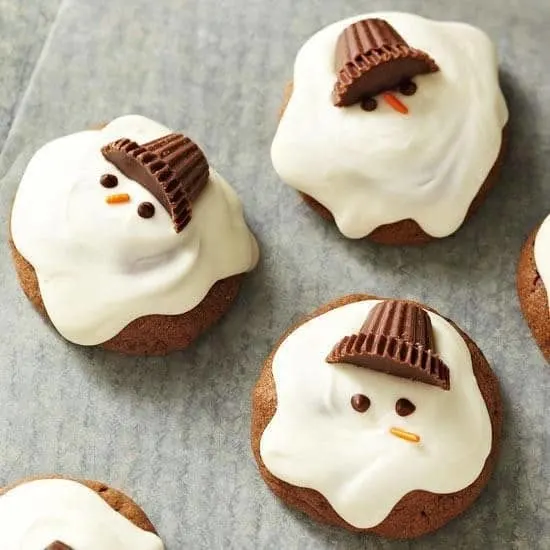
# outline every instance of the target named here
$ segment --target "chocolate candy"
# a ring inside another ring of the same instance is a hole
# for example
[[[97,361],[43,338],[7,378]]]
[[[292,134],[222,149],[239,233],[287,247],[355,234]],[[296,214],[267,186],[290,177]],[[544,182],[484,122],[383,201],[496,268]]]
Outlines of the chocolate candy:
[[[414,95],[417,91],[417,86],[414,82],[409,80],[410,81],[405,81],[400,84],[398,88],[398,91],[402,94],[406,96],[410,96]]]
[[[363,394],[354,394],[351,399],[351,407],[358,412],[362,413],[366,412],[369,408],[371,403],[369,398]]]
[[[396,88],[401,82],[408,81],[414,76],[438,71],[438,67],[434,60],[426,53],[410,47],[397,31],[387,21],[380,19],[366,19],[349,25],[338,38],[335,57],[335,67],[337,74],[337,80],[333,92],[333,102],[335,106],[342,107],[349,106],[359,102],[363,99]]]
[[[155,208],[153,204],[149,202],[143,202],[139,204],[138,209],[137,211],[139,216],[146,219],[150,218],[154,215],[155,211]]]
[[[207,184],[209,176],[209,167],[205,155],[194,142],[181,134],[171,134],[141,145],[126,138],[122,138],[103,147],[102,152],[105,158],[119,169],[123,174],[139,183],[154,195],[171,216],[176,232],[182,231],[191,220],[191,204],[198,196]]]
[[[346,363],[433,385],[445,390],[450,390],[450,376],[449,369],[437,355],[434,346],[433,328],[428,313],[418,305],[409,301],[389,300],[377,304],[371,311],[358,334],[347,336],[337,343],[326,359],[327,363]]]
[[[405,398],[400,398],[396,403],[395,409],[398,415],[403,417],[411,415],[416,410],[416,406],[409,400]]]
[[[361,108],[366,111],[369,112],[376,110],[378,103],[376,99],[371,97],[366,97],[368,98],[364,98],[361,102]]]
[[[111,174],[105,174],[101,176],[100,181],[101,185],[106,188],[113,188],[117,186],[118,184],[118,179],[115,175]]]

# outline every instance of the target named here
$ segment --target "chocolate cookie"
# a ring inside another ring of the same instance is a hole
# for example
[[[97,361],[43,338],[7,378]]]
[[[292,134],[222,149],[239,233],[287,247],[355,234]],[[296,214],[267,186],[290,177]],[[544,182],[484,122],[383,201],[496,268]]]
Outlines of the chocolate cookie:
[[[228,183],[209,167],[206,157],[192,140],[143,117],[128,116],[119,118],[99,129],[67,136],[49,143],[36,153],[25,172],[14,202],[11,223],[11,245],[16,271],[25,294],[65,338],[80,345],[100,345],[104,348],[129,354],[160,355],[185,348],[225,313],[238,293],[243,274],[254,267],[258,258],[257,244],[244,219],[241,204]]]
[[[253,393],[251,447],[265,483],[286,503],[319,521],[354,531],[372,533],[389,538],[413,538],[437,530],[471,505],[487,483],[497,458],[502,422],[502,406],[498,382],[479,348],[460,328],[434,311],[413,302],[377,299],[369,295],[350,295],[327,304],[287,331],[266,361]]]
[[[93,547],[105,550],[162,550],[164,546],[153,525],[141,508],[125,494],[99,482],[66,479],[59,476],[49,476],[22,480],[0,490],[0,545],[3,549],[2,538],[7,537],[11,544],[32,542],[39,548],[49,550],[77,550],[81,547]],[[120,521],[119,514],[129,521]]]
[[[365,16],[339,22],[320,31],[303,46],[296,60],[294,81],[287,85],[280,123],[272,147],[272,161],[282,180],[299,191],[305,202],[324,218],[335,222],[342,233],[349,238],[366,238],[381,244],[408,245],[421,244],[453,234],[478,208],[497,181],[506,151],[508,111],[499,86],[496,61],[488,37],[476,28],[465,26],[434,33],[438,23],[408,14],[389,14],[378,18]],[[448,87],[452,79],[444,78],[452,64],[450,60],[464,54],[459,45],[462,40],[477,43],[475,63],[479,70],[464,76],[465,80],[482,81],[490,94],[475,102]],[[409,44],[400,31],[414,26],[424,29],[425,42],[420,49]],[[467,121],[481,117],[487,122],[483,129],[484,139],[478,134],[467,136],[474,126]],[[443,112],[446,101],[455,95],[452,123]],[[325,61],[335,58],[333,73]],[[434,133],[437,116],[444,120]]]
[[[517,289],[521,307],[524,316],[546,360],[550,362],[550,309],[548,299],[548,291],[537,265],[535,254],[535,242],[542,228],[548,224],[548,219],[543,225],[536,228],[530,235],[523,247],[520,256],[517,274]],[[545,244],[540,241],[541,251]]]

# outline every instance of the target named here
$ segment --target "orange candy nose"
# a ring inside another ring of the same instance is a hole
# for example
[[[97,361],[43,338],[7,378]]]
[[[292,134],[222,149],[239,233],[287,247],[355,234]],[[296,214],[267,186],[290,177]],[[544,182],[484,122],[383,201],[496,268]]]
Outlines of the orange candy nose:
[[[420,443],[420,436],[411,432],[406,431],[399,428],[391,428],[390,431],[391,434],[404,440],[414,443]]]
[[[130,201],[130,197],[128,193],[123,193],[121,194],[116,194],[108,195],[105,199],[106,203],[109,204],[118,204],[128,202]]]
[[[393,109],[402,114],[408,114],[409,110],[407,106],[402,103],[396,96],[390,93],[384,93],[383,98]]]

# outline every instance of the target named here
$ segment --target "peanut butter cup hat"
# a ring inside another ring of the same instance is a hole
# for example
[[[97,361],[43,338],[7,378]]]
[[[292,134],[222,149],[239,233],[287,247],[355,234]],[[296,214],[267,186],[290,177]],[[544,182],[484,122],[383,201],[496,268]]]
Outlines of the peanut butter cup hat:
[[[183,230],[191,219],[191,205],[197,198],[208,182],[209,172],[209,165],[203,152],[192,140],[181,134],[173,133],[141,145],[129,139],[123,138],[102,147],[103,156],[129,178],[139,183],[154,195],[164,207],[170,215],[177,233]]]
[[[472,26],[433,21],[413,14],[386,12],[360,16],[336,22],[322,29],[304,43],[296,57],[293,80],[287,86],[279,123],[271,148],[272,165],[282,181],[298,192],[317,214],[336,225],[344,236],[351,239],[368,239],[381,244],[400,245],[422,244],[454,234],[474,213],[497,180],[506,147],[508,111],[498,78],[498,62],[493,44],[484,32]],[[470,90],[483,90],[473,102]],[[484,120],[482,126],[472,122]]]
[[[335,68],[338,75],[333,94],[334,105],[343,107],[352,105],[366,98],[372,97],[381,92],[390,90],[418,75],[439,71],[437,64],[427,53],[411,47],[389,23],[383,19],[369,18],[350,25],[343,31],[338,40],[335,55]]]
[[[372,309],[358,334],[346,336],[336,345],[326,359],[327,363],[347,363],[436,386],[444,390],[450,390],[450,381],[449,370],[436,353],[431,320],[426,311],[416,304],[397,300],[388,300],[378,304]]]

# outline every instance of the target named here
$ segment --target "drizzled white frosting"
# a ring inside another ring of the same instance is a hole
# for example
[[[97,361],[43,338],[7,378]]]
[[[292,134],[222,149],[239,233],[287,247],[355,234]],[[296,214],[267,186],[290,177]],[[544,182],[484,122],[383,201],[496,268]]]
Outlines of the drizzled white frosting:
[[[431,236],[444,237],[454,232],[462,223],[470,205],[497,159],[502,141],[502,130],[508,120],[508,111],[498,82],[498,64],[493,45],[483,32],[466,24],[434,22],[415,15],[400,13],[379,13],[359,16],[333,24],[314,35],[300,50],[295,63],[293,94],[279,125],[272,147],[272,159],[276,171],[287,184],[311,196],[331,211],[341,232],[349,238],[362,238],[381,225],[412,218]],[[378,17],[387,20],[411,46],[426,51],[440,66],[440,72],[415,77],[419,89],[413,97],[400,97],[410,110],[409,116],[402,116],[380,100],[376,112],[364,112],[359,105],[343,108],[333,106],[331,96],[336,79],[334,64],[336,42],[341,32],[350,24],[368,17]]]
[[[328,364],[325,359],[335,343],[343,337],[357,332],[378,300],[368,300],[342,306],[309,321],[290,334],[275,353],[272,366],[277,396],[277,410],[262,436],[260,446],[261,457],[269,471],[280,479],[296,486],[314,489],[321,493],[344,520],[357,528],[371,528],[382,522],[403,496],[416,489],[439,493],[450,493],[462,490],[474,482],[481,473],[492,446],[492,429],[489,414],[473,372],[471,356],[463,338],[444,318],[429,312],[433,327],[436,349],[450,370],[451,391],[347,364]],[[416,411],[408,417],[399,417],[395,410],[396,400],[406,397],[416,405]],[[349,403],[354,394],[365,394],[372,404],[366,413],[357,413]],[[420,444],[411,443],[389,434],[392,426],[420,435]]]
[[[537,233],[534,246],[534,256],[537,270],[548,293],[550,293],[550,217],[549,215],[542,224]],[[550,294],[549,295],[549,303],[550,301]]]
[[[99,344],[118,334],[131,321],[149,314],[183,314],[198,305],[217,281],[254,268],[258,258],[258,247],[245,222],[240,201],[227,182],[212,169],[208,184],[194,204],[191,223],[179,234],[174,231],[170,216],[153,195],[138,183],[126,177],[102,156],[100,147],[123,136],[142,144],[171,132],[168,128],[140,116],[125,116],[115,120],[100,131],[85,131],[55,140],[42,147],[32,159],[22,179],[13,207],[11,231],[16,248],[35,269],[42,297],[49,316],[60,333],[70,341],[85,345]],[[113,193],[128,193],[132,199],[128,204],[106,205],[105,197]],[[149,219],[139,218],[136,208],[145,200],[155,205],[155,215]],[[100,185],[100,177],[105,173],[116,174],[119,183],[115,189],[106,189]]]
[[[164,546],[159,537],[152,533],[142,530],[112,508],[96,493],[80,483],[62,479],[51,479],[28,482],[16,487],[0,497],[0,549],[5,550],[42,550],[55,541],[63,542],[76,550],[163,550]]]

